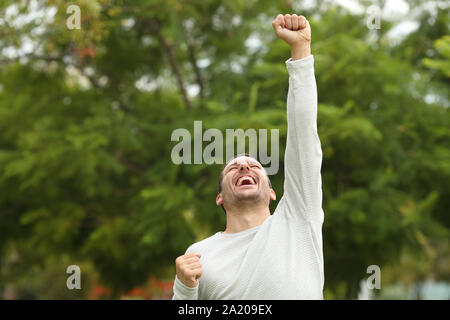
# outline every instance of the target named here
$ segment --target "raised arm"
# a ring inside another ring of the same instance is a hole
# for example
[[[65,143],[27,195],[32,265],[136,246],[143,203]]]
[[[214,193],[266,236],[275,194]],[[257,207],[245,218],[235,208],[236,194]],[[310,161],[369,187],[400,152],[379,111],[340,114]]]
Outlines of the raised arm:
[[[317,90],[314,72],[314,57],[310,54],[311,32],[308,21],[302,16],[280,14],[272,23],[276,35],[290,45],[292,57],[285,62],[289,75],[289,88],[287,102],[287,115],[288,127],[285,157],[285,171],[284,194],[281,203],[290,207],[283,212],[291,218],[296,219],[300,218],[306,222],[323,223],[321,176],[322,153],[321,146],[317,130]]]

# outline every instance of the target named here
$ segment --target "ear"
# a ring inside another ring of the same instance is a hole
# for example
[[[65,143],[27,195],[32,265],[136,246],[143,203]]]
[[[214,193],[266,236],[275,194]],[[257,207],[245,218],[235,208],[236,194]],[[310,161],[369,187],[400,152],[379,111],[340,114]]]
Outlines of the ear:
[[[219,206],[223,204],[223,200],[221,194],[222,193],[219,193],[216,198],[216,204]]]
[[[270,200],[276,200],[276,194],[274,190],[272,189],[270,189]]]

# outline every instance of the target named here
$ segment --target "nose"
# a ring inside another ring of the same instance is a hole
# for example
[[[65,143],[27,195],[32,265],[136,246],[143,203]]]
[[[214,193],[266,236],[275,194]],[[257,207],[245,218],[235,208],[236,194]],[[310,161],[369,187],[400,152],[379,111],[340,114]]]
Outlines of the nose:
[[[249,171],[250,169],[248,163],[244,162],[245,163],[241,163],[239,167],[240,172],[241,171],[245,171],[243,170]]]

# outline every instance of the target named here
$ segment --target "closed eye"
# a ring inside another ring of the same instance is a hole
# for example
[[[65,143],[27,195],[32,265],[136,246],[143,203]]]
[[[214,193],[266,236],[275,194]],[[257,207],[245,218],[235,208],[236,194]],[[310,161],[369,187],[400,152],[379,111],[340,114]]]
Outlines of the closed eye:
[[[233,170],[237,169],[237,166],[234,166],[230,167],[227,171],[227,173]]]

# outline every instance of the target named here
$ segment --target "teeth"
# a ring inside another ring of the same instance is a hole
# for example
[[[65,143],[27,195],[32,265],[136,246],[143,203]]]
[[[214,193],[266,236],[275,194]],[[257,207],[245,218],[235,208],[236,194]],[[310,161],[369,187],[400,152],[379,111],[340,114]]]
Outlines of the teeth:
[[[238,186],[242,185],[241,182],[242,182],[246,179],[250,180],[252,184],[256,184],[256,182],[254,178],[250,176],[243,176],[239,178],[236,184]]]

